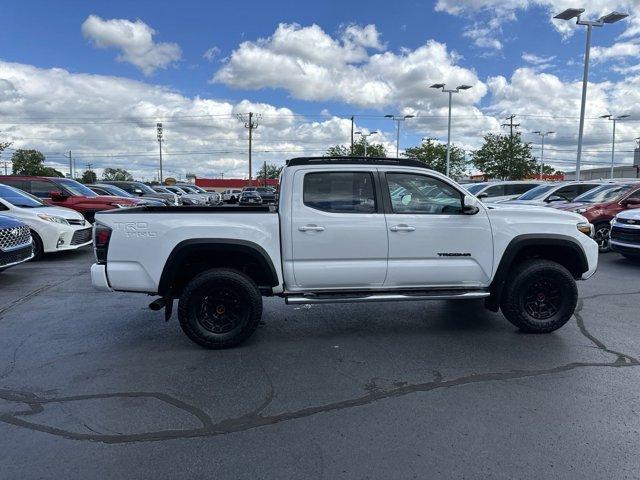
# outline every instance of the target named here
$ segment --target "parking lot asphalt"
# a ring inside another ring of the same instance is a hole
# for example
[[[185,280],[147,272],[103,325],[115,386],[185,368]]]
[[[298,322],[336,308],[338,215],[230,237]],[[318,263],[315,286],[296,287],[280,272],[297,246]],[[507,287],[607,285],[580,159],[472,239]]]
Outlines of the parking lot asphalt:
[[[134,294],[112,294],[93,291],[88,274],[93,254],[87,249],[28,263],[0,273],[0,477],[4,479],[45,478],[228,478],[232,479],[291,478],[640,478],[640,267],[615,254],[602,255],[597,275],[580,285],[579,311],[568,325],[550,335],[519,334],[501,315],[488,312],[477,302],[421,302],[308,306],[286,306],[281,298],[265,298],[264,323],[246,344],[230,351],[206,351],[184,337],[175,317],[166,324],[161,313],[146,309],[152,298]]]

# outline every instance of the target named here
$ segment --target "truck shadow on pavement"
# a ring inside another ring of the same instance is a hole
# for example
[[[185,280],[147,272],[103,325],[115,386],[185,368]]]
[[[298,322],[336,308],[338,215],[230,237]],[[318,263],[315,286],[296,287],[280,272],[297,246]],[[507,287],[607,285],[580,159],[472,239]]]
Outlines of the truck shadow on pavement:
[[[483,382],[504,381],[554,374],[584,368],[622,368],[639,366],[640,362],[637,358],[610,348],[588,330],[580,313],[585,299],[590,299],[609,294],[602,294],[583,298],[579,302],[575,317],[578,329],[594,348],[613,358],[606,362],[571,362],[546,368],[470,374],[448,379],[435,370],[430,381],[419,383],[396,382],[381,386],[373,379],[368,383],[363,394],[346,399],[273,414],[264,413],[275,397],[273,385],[269,379],[270,388],[261,403],[250,412],[234,417],[215,422],[210,415],[201,409],[165,393],[153,392],[127,392],[55,397],[38,395],[30,392],[0,389],[0,422],[73,440],[119,444],[222,435],[281,423],[325,413],[363,406],[386,399]],[[106,401],[120,402],[134,400],[141,402],[160,402],[166,411],[172,412],[174,416],[188,417],[192,428],[160,428],[150,431],[121,433],[80,422],[83,428],[73,428],[64,422],[46,421],[42,416],[46,416],[47,410],[55,409],[65,404],[78,406],[78,402]],[[477,328],[464,321],[454,328]]]

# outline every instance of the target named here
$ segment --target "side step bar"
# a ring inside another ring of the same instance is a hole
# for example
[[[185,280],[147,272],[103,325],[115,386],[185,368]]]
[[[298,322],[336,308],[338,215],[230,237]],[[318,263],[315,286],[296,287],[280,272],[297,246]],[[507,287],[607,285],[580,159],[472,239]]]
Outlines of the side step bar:
[[[360,292],[338,293],[318,293],[290,294],[284,298],[287,304],[345,303],[374,302],[395,301],[407,301],[411,300],[416,301],[454,299],[479,299],[488,297],[491,294],[485,290],[436,290],[424,292],[419,291],[411,292]]]

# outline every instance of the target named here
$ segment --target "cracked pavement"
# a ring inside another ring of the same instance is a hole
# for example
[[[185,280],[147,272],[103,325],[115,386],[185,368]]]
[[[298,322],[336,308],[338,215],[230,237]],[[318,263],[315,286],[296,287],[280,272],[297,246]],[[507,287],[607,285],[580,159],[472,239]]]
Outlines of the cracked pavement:
[[[527,335],[519,333],[498,314],[487,312],[479,302],[420,302],[286,307],[281,299],[265,299],[264,326],[241,348],[216,352],[200,349],[183,335],[175,318],[165,324],[161,314],[146,309],[151,297],[133,294],[107,294],[91,290],[88,268],[93,258],[89,250],[56,256],[0,273],[0,460],[4,478],[83,478],[109,475],[125,478],[215,477],[220,478],[547,478],[640,478],[640,325],[640,267],[612,253],[602,256],[599,272],[589,281],[580,283],[580,302],[574,320],[551,335]]]

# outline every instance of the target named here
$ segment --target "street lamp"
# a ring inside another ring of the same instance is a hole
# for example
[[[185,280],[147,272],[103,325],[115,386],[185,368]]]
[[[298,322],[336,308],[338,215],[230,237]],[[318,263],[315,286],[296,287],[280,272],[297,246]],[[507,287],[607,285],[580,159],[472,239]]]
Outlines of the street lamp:
[[[407,119],[416,117],[414,115],[394,116],[396,115],[387,114],[384,118],[389,118],[397,122],[397,132],[396,153],[396,157],[399,158],[399,154],[400,134],[400,122],[404,121]]]
[[[540,131],[534,131],[533,133],[537,134],[542,137],[541,138],[541,150],[540,171],[540,175],[539,177],[541,181],[543,177],[544,155],[544,146],[545,136],[556,133],[553,131],[548,131],[544,132]]]
[[[469,85],[460,85],[454,89],[445,89],[445,83],[437,83],[430,86],[430,88],[435,88],[440,89],[444,92],[449,94],[448,113],[448,135],[447,139],[446,162],[446,176],[449,176],[450,170],[450,149],[451,127],[451,120],[452,98],[452,93],[459,93],[460,90],[467,90],[473,87]]]
[[[364,140],[364,157],[368,156],[367,155],[367,139],[368,137],[379,133],[378,131],[374,131],[369,133],[365,133],[361,131],[357,131],[353,134],[360,135]]]
[[[581,15],[586,11],[582,8],[570,8],[553,17],[562,20],[571,20],[576,17],[576,24],[587,26],[586,45],[584,61],[583,81],[582,90],[581,106],[579,127],[578,144],[576,166],[576,180],[580,181],[580,172],[582,148],[586,100],[588,76],[592,27],[601,27],[605,24],[612,24],[626,18],[628,14],[617,12],[612,12],[594,21],[581,20]]]
[[[611,165],[611,179],[615,178],[614,177],[614,171],[615,149],[616,121],[629,117],[629,115],[614,116],[610,114],[606,114],[608,115],[603,115],[599,118],[605,118],[613,122],[613,133],[612,142]]]

